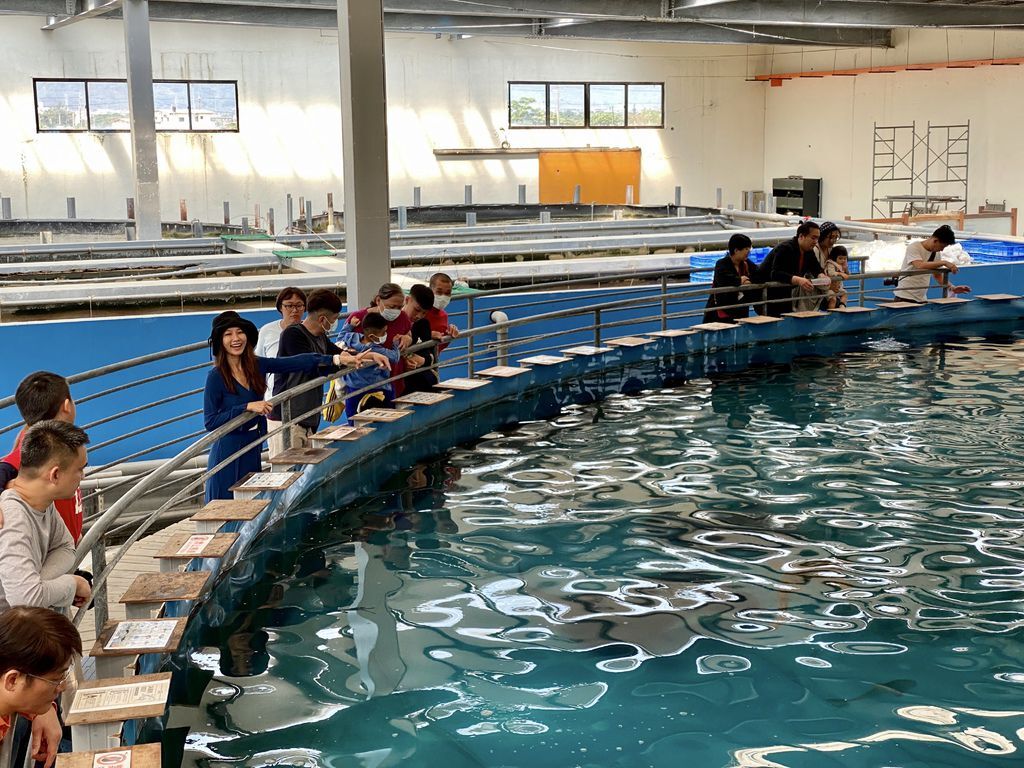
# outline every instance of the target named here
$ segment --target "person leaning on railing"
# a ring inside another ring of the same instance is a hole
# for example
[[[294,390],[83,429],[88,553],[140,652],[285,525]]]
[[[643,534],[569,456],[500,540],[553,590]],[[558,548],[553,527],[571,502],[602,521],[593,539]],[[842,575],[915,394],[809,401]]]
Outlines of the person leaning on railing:
[[[728,254],[717,261],[715,265],[712,289],[732,287],[739,288],[750,285],[755,266],[748,260],[753,243],[747,235],[737,233],[731,236],[728,245]],[[708,298],[703,322],[724,322],[733,323],[740,318],[747,317],[749,306],[733,306],[749,300],[742,291],[731,292],[711,293]]]
[[[230,488],[244,476],[261,469],[260,450],[263,438],[267,433],[266,416],[273,408],[265,399],[267,373],[283,374],[304,371],[327,371],[359,363],[359,357],[346,352],[333,355],[306,354],[275,358],[257,357],[253,351],[259,334],[256,326],[233,311],[226,311],[214,318],[209,342],[215,363],[207,377],[204,399],[204,424],[212,432],[247,411],[257,414],[257,418],[242,425],[215,442],[209,453],[208,470],[246,446],[255,443],[250,449],[208,479],[205,500],[233,498]]]
[[[924,273],[900,276],[891,281],[897,286],[893,293],[898,300],[922,303],[926,301],[928,287],[933,277],[938,285],[946,287],[953,295],[970,292],[969,286],[955,286],[950,282],[949,274],[956,274],[958,270],[957,263],[937,258],[938,254],[956,242],[955,233],[947,224],[936,229],[932,235],[922,241],[908,243],[900,271],[919,270],[928,270],[932,274]]]

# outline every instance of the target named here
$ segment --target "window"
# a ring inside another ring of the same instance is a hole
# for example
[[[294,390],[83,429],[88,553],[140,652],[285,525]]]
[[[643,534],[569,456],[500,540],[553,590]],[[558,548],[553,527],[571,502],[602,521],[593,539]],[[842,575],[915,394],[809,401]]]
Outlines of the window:
[[[581,84],[550,84],[550,104],[549,113],[551,126],[566,127],[582,127],[586,126],[585,111],[585,86]]]
[[[509,85],[509,113],[510,125],[517,127],[537,127],[546,125],[547,102],[546,98],[547,88],[546,84],[536,84],[521,83]]]
[[[598,127],[626,127],[626,85],[610,84],[596,84],[590,86],[590,104],[589,121],[591,126]]]
[[[37,80],[34,84],[38,132],[126,132],[130,130],[127,83],[123,80]],[[156,130],[162,132],[238,132],[237,83],[224,81],[154,81],[154,107]]]
[[[34,82],[37,116],[37,130],[62,131],[88,131],[85,84],[81,82],[63,82],[38,81]]]
[[[555,127],[563,128],[664,128],[664,87],[662,83],[566,83],[509,82],[509,124],[511,128]]]
[[[189,106],[188,83],[182,82],[154,82],[154,103],[156,126],[157,131],[189,131],[191,127],[189,117]]]
[[[237,96],[235,83],[205,83],[191,82],[189,86],[192,126],[192,131],[238,131],[237,104]]]
[[[92,81],[86,83],[88,99],[89,129],[93,131],[123,131],[130,130],[130,125],[127,82],[121,81]]]

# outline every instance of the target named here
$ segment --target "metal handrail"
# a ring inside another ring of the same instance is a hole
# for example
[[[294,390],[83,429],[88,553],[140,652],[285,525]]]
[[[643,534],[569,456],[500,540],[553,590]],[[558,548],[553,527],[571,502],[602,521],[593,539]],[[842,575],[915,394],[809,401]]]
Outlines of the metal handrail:
[[[601,303],[588,307],[565,309],[469,329],[465,333],[470,339],[504,329],[561,318],[594,314],[596,323],[502,342],[506,350],[542,339],[593,330],[598,341],[600,328],[649,322],[659,317],[685,317],[704,312],[702,308],[664,315],[667,304],[697,301],[718,293],[735,293],[738,289],[733,286],[719,288],[703,285],[697,289],[670,293],[664,289],[661,294]],[[163,483],[169,475],[200,454],[208,446],[257,416],[248,411],[203,436],[149,473],[97,518],[82,540],[76,553],[76,565],[99,542],[124,511],[145,494],[177,483],[178,479]],[[101,588],[117,563],[133,542],[138,540],[163,513],[181,502],[187,493],[265,440],[265,434],[256,439],[216,465],[200,473],[157,509],[144,518],[96,580],[96,591]],[[323,385],[354,370],[350,365],[329,376],[320,376],[270,398],[272,404],[282,403],[298,394],[318,388],[322,391]],[[654,305],[660,306],[663,313],[611,322],[601,323],[601,313]],[[486,345],[440,364],[436,361],[429,369],[441,369],[496,352],[493,345]],[[889,276],[913,274],[934,274],[934,270],[908,270],[898,272],[866,273],[851,276],[850,280],[858,282],[863,295],[865,280]],[[267,434],[275,434],[321,410],[325,404],[319,403],[315,408],[294,416]],[[378,382],[351,393],[338,394],[329,404],[377,388],[384,382]],[[754,306],[793,300],[787,297],[773,300],[762,299],[729,306]],[[432,340],[410,347],[409,352],[436,346],[439,342]],[[386,379],[393,381],[423,372],[421,367]],[[784,283],[753,284],[756,290],[775,287],[790,287]],[[85,611],[81,608],[75,618],[79,623]],[[452,341],[446,338],[440,343]]]

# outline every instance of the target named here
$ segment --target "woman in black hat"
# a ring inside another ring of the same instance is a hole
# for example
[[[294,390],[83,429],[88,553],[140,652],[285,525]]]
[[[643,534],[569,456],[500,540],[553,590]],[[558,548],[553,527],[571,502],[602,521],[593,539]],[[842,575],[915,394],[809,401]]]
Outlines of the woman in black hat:
[[[266,414],[271,411],[272,405],[264,400],[267,374],[322,370],[327,372],[345,365],[359,364],[357,356],[346,353],[335,355],[304,354],[281,358],[256,357],[254,350],[258,337],[256,326],[233,311],[226,311],[215,317],[209,341],[214,358],[214,366],[207,376],[204,401],[204,420],[207,431],[213,431],[247,411],[257,414],[258,418],[249,421],[233,430],[212,445],[208,460],[208,470],[247,445],[256,444],[207,480],[206,501],[232,498],[231,487],[246,475],[261,470],[260,451],[262,441],[255,442],[267,434]]]

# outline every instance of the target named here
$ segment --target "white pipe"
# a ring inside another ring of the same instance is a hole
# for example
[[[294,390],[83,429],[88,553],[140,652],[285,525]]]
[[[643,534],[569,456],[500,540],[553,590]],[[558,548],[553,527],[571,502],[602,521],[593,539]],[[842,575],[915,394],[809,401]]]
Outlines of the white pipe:
[[[495,310],[490,313],[490,322],[498,327],[496,328],[497,350],[497,357],[498,365],[507,366],[509,357],[508,350],[509,332],[507,326],[509,319],[508,315],[503,311]]]
[[[921,226],[908,226],[835,219],[835,223],[843,230],[916,236],[931,236],[933,227]],[[783,223],[797,226],[803,219],[779,214],[750,212],[724,209],[718,213],[724,220],[739,219],[769,222],[775,224]],[[1024,238],[975,231],[953,230],[959,239],[965,238],[1024,243]],[[817,217],[822,221],[827,220],[823,217]]]

